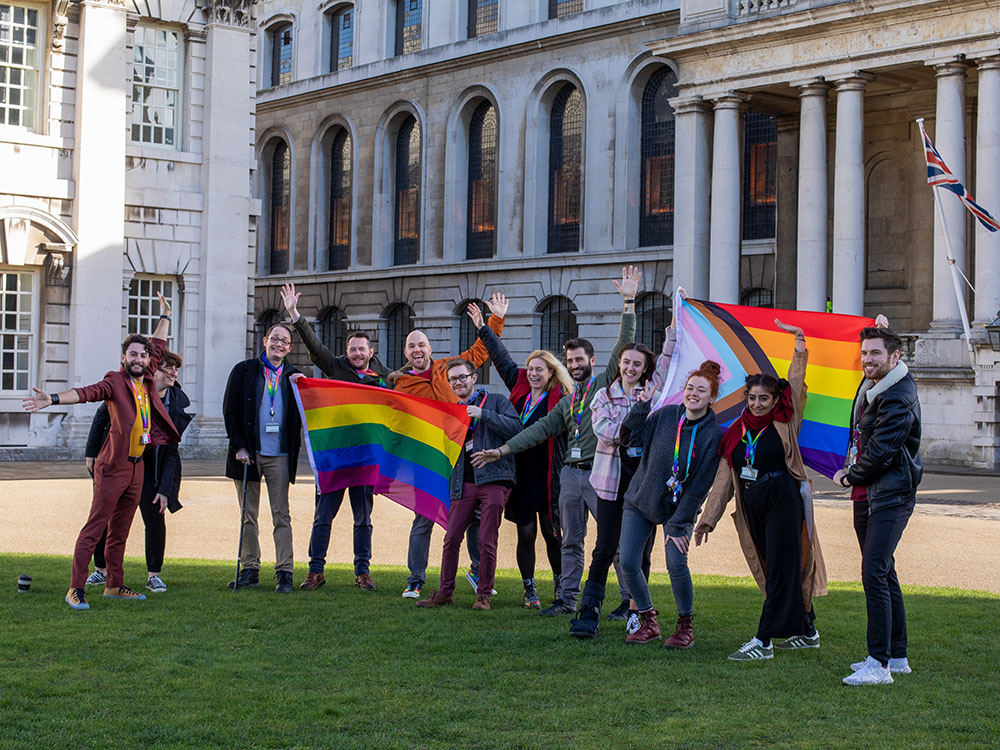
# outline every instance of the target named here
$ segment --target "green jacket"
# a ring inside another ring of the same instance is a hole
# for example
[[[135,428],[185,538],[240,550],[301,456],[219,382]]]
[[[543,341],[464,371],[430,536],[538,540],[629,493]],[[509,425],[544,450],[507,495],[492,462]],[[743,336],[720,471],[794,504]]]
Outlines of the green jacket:
[[[573,393],[568,394],[544,417],[509,440],[508,445],[512,453],[518,453],[566,431],[568,440],[565,463],[569,465],[593,461],[597,443],[592,427],[590,405],[595,395],[600,389],[608,386],[618,376],[618,357],[624,346],[634,340],[636,322],[635,313],[622,313],[619,334],[605,370],[598,374],[583,402],[578,424],[575,414],[581,410],[580,403],[573,403],[573,414],[570,410]],[[574,447],[579,449],[579,458],[575,457]]]

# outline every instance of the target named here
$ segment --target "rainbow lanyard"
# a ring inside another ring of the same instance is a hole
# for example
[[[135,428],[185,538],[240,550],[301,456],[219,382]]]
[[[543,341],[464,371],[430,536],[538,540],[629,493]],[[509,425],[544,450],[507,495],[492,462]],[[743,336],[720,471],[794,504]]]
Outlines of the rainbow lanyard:
[[[137,386],[133,379],[129,376],[129,381],[136,403],[138,412],[141,419],[143,435],[148,435],[150,431],[150,405],[148,393],[144,383]]]
[[[274,410],[273,406],[283,369],[283,362],[272,372],[270,367],[265,366],[265,379],[270,401],[270,416],[274,417]]]
[[[577,407],[575,413],[574,412],[576,391],[575,389],[571,398],[570,409],[570,414],[575,420],[577,427],[581,424],[584,408],[589,391],[596,380],[596,376],[592,376],[586,388],[583,393],[579,407]]]
[[[477,426],[480,420],[479,418],[473,418],[470,423],[470,427],[469,428],[471,432],[475,432]],[[477,406],[481,409],[486,401],[488,396],[488,392],[482,391],[482,398]]]
[[[748,437],[748,432],[745,425],[741,422],[742,436],[741,441],[746,444],[746,449],[745,453],[746,465],[752,468],[754,463],[756,448],[760,438],[766,431],[769,425],[760,430],[755,437]]]
[[[546,398],[549,392],[543,392],[533,405],[531,401],[531,394],[530,390],[523,405],[521,414],[520,416],[522,425],[525,425],[529,421],[531,416],[540,403],[542,403]]]
[[[355,370],[359,380],[363,380],[367,376],[377,380],[378,387],[385,388],[385,380],[370,368],[362,370]]]
[[[686,481],[687,477],[690,473],[691,462],[694,456],[694,449],[696,433],[700,423],[695,422],[691,435],[685,470],[685,474],[683,480],[679,475],[679,468],[681,436],[685,418],[681,415],[678,425],[675,441],[673,462],[672,469],[672,477],[679,481]],[[679,487],[677,492],[679,495]]]

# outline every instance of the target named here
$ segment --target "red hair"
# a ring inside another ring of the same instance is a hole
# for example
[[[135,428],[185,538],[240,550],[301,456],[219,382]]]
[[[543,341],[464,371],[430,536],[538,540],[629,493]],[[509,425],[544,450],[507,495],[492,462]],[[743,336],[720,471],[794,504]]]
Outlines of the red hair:
[[[717,362],[710,360],[706,360],[700,365],[698,369],[689,373],[685,386],[692,377],[701,377],[707,380],[710,385],[710,392],[713,399],[718,395],[720,383],[721,367]]]

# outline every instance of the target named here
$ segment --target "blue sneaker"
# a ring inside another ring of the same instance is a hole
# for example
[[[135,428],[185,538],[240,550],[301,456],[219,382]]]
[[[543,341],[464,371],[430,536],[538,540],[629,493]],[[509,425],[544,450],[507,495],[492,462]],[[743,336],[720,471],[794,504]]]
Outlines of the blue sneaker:
[[[70,607],[76,610],[88,610],[90,607],[85,598],[85,593],[83,588],[70,588],[65,598],[65,600]]]
[[[474,576],[470,568],[466,573],[465,577],[466,579],[472,587],[474,591],[478,592],[478,584],[479,580],[478,576]],[[491,596],[497,594],[496,588],[491,588]]]
[[[413,599],[419,599],[421,591],[421,583],[409,583],[402,593],[402,598]]]

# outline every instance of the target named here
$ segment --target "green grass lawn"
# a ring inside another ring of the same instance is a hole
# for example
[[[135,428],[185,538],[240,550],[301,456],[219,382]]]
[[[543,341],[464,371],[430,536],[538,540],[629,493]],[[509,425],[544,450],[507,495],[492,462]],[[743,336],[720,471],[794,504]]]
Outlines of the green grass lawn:
[[[849,688],[840,684],[850,662],[864,657],[864,601],[859,585],[837,584],[816,605],[822,649],[779,653],[769,662],[733,663],[725,657],[754,634],[762,596],[748,579],[696,577],[696,647],[682,652],[624,645],[624,623],[602,621],[600,638],[585,643],[567,637],[568,617],[546,618],[520,608],[520,583],[514,571],[500,572],[493,612],[472,612],[473,591],[461,580],[455,606],[426,611],[399,597],[406,579],[402,568],[376,568],[377,593],[356,590],[348,566],[327,566],[328,585],[314,592],[275,595],[271,575],[263,575],[261,586],[234,595],[223,588],[235,565],[196,561],[167,561],[164,577],[170,590],[143,603],[103,600],[98,589],[90,591],[91,611],[75,613],[63,602],[71,564],[66,557],[0,555],[0,659],[0,747],[466,748],[864,747],[996,747],[1000,741],[1000,596],[955,590],[907,588],[912,673],[885,687]],[[673,607],[666,576],[655,575],[652,594],[665,630],[673,626]],[[16,594],[16,577],[23,572],[34,577],[31,594]],[[126,560],[127,583],[139,584],[140,560]]]

